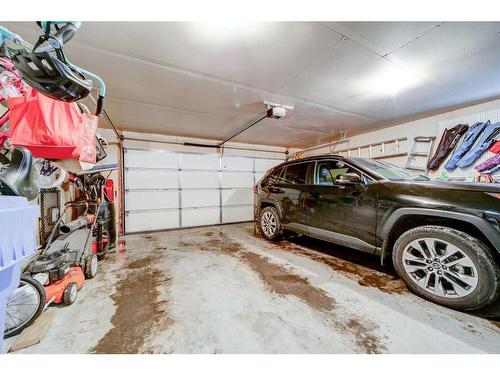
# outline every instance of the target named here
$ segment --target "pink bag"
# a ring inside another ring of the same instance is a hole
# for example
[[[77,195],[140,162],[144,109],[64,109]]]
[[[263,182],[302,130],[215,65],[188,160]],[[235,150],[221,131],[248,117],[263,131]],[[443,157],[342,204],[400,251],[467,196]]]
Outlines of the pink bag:
[[[4,146],[5,143],[8,138],[8,134],[4,132],[0,131],[0,148]]]

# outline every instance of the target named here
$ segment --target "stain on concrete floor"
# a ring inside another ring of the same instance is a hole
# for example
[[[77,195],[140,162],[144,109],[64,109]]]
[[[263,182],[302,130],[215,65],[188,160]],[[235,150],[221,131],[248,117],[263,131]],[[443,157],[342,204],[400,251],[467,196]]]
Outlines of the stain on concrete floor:
[[[340,326],[346,331],[355,335],[356,339],[356,344],[367,354],[380,354],[388,350],[381,342],[380,338],[373,334],[373,330],[367,327],[355,319],[350,319],[346,322]]]
[[[236,257],[251,267],[258,275],[268,289],[272,292],[282,296],[295,296],[316,310],[329,312],[335,308],[336,302],[334,298],[327,295],[325,291],[312,285],[307,279],[294,273],[282,266],[272,262],[269,258],[247,250],[244,245],[233,241],[226,235],[222,233],[207,232],[205,235],[209,238],[201,248],[202,250],[219,251]],[[372,354],[378,354],[387,349],[381,342],[381,338],[373,334],[374,330],[379,327],[372,323],[370,328],[358,318],[351,318],[345,321],[345,317],[332,316],[328,318],[333,321],[336,328],[343,334],[351,334],[355,336],[355,344],[363,353]],[[360,285],[380,287],[387,291],[386,287],[387,283],[374,281],[369,285],[365,280],[370,280],[370,275],[375,279],[377,275],[373,275],[365,270],[362,279],[358,280]],[[304,251],[296,246],[282,243],[278,245],[280,249],[293,252],[311,257],[311,253]],[[314,259],[331,266],[338,264],[329,259],[317,256]],[[338,271],[351,270],[345,261],[342,267],[331,267]],[[360,275],[362,271],[358,270],[354,275]],[[342,264],[340,259],[334,259]],[[364,280],[365,284],[360,283]]]
[[[90,351],[94,353],[109,354],[135,354],[141,352],[146,338],[152,334],[154,328],[163,322],[162,326],[165,327],[165,322],[172,323],[172,319],[168,317],[168,312],[164,310],[165,302],[159,300],[159,293],[157,289],[160,284],[169,283],[169,278],[160,270],[153,268],[159,257],[151,254],[145,257],[129,261],[123,271],[125,274],[124,278],[118,281],[116,293],[111,296],[115,304],[116,310],[111,320],[113,328],[105,334]]]
[[[376,288],[383,292],[387,293],[398,294],[407,291],[405,284],[398,276],[380,272],[339,258],[321,254],[304,248],[286,240],[276,242],[272,242],[274,246],[280,249],[293,252],[297,254],[305,256],[327,265],[336,271],[340,272],[350,278],[357,281],[359,285]],[[317,245],[323,241],[308,239]],[[259,232],[255,231],[255,237],[262,238]],[[353,252],[360,253],[351,249],[347,249],[348,252]]]
[[[307,279],[298,275],[294,274],[282,267],[272,262],[267,258],[251,252],[246,252],[241,257],[242,260],[249,264],[252,269],[257,272],[262,280],[271,291],[279,295],[284,296],[289,295],[294,296],[302,300],[315,309],[330,311],[335,307],[335,302],[334,298],[327,296],[324,291],[310,284]]]
[[[201,249],[205,250],[220,251],[235,256],[243,262],[249,265],[259,276],[269,290],[281,296],[291,295],[300,299],[312,307],[321,310],[332,310],[335,305],[335,300],[331,297],[327,296],[324,291],[311,285],[306,278],[300,276],[292,272],[284,267],[274,263],[268,258],[249,251],[245,249],[244,245],[233,241],[220,232],[217,236],[214,232],[209,232],[205,235],[210,238]]]
[[[295,237],[278,243],[272,243],[253,235],[251,223],[125,236],[118,248],[103,261],[98,278],[88,281],[74,305],[59,309],[44,342],[23,352],[39,353],[329,353],[479,353],[500,351],[500,328],[487,320],[450,310],[423,300],[406,291],[394,274],[382,272],[368,260],[366,268],[361,255],[353,250],[346,256],[334,256],[325,244]],[[361,257],[352,262],[349,257]]]

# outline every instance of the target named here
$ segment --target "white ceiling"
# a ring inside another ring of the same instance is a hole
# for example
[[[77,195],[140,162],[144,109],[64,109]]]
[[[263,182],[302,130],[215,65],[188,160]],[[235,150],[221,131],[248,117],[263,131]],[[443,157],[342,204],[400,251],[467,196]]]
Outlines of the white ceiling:
[[[222,140],[264,111],[263,100],[296,106],[285,120],[266,120],[238,136],[235,141],[248,143],[303,147],[330,140],[341,130],[359,132],[407,117],[431,112],[500,95],[500,23],[382,22],[333,22],[319,23],[281,22],[271,23],[225,24],[166,22],[147,23],[137,22],[84,22],[81,31],[64,49],[71,61],[102,76],[108,85],[107,110],[119,129]],[[375,89],[368,83],[394,69],[411,77],[411,83],[396,94],[384,93],[383,87]],[[33,43],[39,33],[35,23],[6,23],[1,23]]]

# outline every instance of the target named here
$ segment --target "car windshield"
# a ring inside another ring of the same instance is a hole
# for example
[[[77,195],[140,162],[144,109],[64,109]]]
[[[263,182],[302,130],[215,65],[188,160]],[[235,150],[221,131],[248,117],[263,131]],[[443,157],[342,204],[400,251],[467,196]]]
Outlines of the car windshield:
[[[415,173],[408,169],[399,167],[387,162],[370,159],[358,158],[352,158],[356,163],[365,168],[389,180],[394,181],[408,180],[419,181],[429,181],[429,178],[423,175]]]

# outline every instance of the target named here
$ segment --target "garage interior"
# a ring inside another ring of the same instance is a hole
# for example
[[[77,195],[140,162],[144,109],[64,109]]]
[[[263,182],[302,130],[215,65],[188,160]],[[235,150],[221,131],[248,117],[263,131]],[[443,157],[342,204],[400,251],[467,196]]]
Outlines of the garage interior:
[[[38,343],[13,350],[21,335],[4,338],[2,352],[50,354],[247,353],[328,354],[443,353],[500,353],[500,310],[479,313],[454,310],[424,299],[409,291],[389,260],[381,264],[381,256],[291,232],[275,243],[263,237],[255,216],[256,187],[268,171],[286,161],[328,154],[386,161],[400,167],[414,167],[433,181],[484,182],[474,165],[447,172],[443,166],[426,172],[426,163],[439,144],[443,132],[459,124],[500,121],[500,22],[280,22],[227,24],[195,22],[84,22],[76,35],[63,48],[71,62],[99,75],[106,83],[105,115],[99,118],[98,133],[107,140],[107,157],[95,165],[117,164],[104,174],[114,185],[116,244],[98,263],[98,273],[84,285],[70,306],[50,304],[40,317],[49,316]],[[45,225],[53,228],[55,219],[46,220],[48,209],[61,209],[74,191],[67,181],[30,201],[41,209],[36,221],[36,247],[41,249],[47,241]],[[34,43],[42,32],[34,22],[0,22],[2,26]],[[489,173],[490,182],[498,188],[500,172]],[[267,115],[276,107],[285,113],[282,119]],[[495,155],[489,150],[476,159],[479,164]],[[93,111],[95,105],[89,96],[81,101]],[[48,194],[56,192],[56,203],[47,204]],[[433,142],[418,142],[420,136]]]

